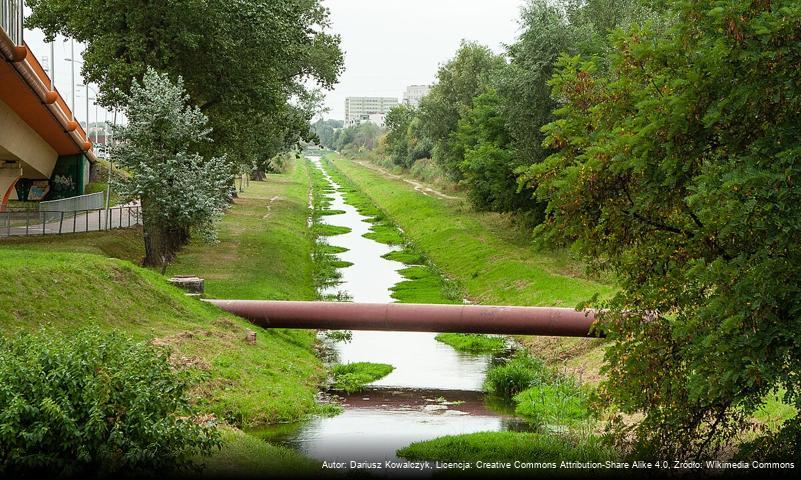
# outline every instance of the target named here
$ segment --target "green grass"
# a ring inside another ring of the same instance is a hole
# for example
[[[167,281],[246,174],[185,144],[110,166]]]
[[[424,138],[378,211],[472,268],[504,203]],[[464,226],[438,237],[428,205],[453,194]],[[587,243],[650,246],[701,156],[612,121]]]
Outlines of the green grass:
[[[59,236],[47,236],[13,237],[0,239],[0,250],[9,249],[48,252],[84,253],[125,260],[139,264],[144,256],[144,246],[142,238],[142,228],[138,227],[129,229],[118,229],[109,231],[72,234]]]
[[[501,352],[505,349],[506,343],[505,339],[502,337],[479,334],[442,333],[435,336],[436,340],[446,344],[461,352],[488,354]]]
[[[309,176],[306,162],[296,161],[286,174],[270,174],[265,182],[250,182],[250,187],[235,200],[235,205],[227,211],[219,225],[219,244],[209,245],[199,241],[193,242],[180,253],[178,259],[167,270],[168,275],[197,275],[206,279],[206,295],[217,298],[292,300],[312,300],[317,296],[312,278],[314,266],[311,257],[314,242],[307,228],[308,208]]]
[[[332,368],[333,380],[333,389],[353,393],[360,391],[368,384],[386,376],[394,370],[393,366],[387,364],[364,362],[354,362],[356,363],[340,364],[336,365]]]
[[[512,432],[487,432],[441,437],[427,441],[413,443],[397,451],[398,456],[411,460],[422,460],[462,462],[489,461],[556,462],[557,466],[562,460],[579,461],[605,461],[615,458],[615,453],[603,445],[600,438],[592,435],[581,437]]]
[[[5,267],[0,275],[0,329],[5,336],[44,325],[67,334],[90,324],[171,346],[175,363],[191,369],[197,382],[191,397],[198,408],[234,425],[248,428],[269,423],[296,421],[327,409],[316,404],[315,396],[326,374],[314,351],[315,335],[310,331],[265,330],[184,295],[157,273],[132,265],[143,257],[141,230],[134,229],[50,237],[0,239],[0,263]],[[306,225],[308,214],[309,175],[305,163],[296,162],[293,170],[283,175],[269,175],[266,182],[251,182],[248,192],[242,193],[220,223],[220,243],[213,245],[194,242],[179,254],[178,261],[167,270],[171,274],[196,274],[206,279],[207,295],[225,298],[315,299],[311,254],[314,239]],[[222,452],[206,460],[212,476],[267,471],[296,471],[290,466],[297,465],[304,471],[308,462],[292,452],[230,429]],[[257,332],[257,344],[251,345],[243,340],[247,329]]]

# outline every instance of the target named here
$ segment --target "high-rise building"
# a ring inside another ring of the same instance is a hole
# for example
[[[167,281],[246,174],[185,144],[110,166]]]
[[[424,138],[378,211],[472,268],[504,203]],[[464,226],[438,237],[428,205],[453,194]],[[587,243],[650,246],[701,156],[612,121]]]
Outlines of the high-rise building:
[[[431,86],[429,85],[411,85],[406,88],[405,94],[404,92],[403,102],[408,105],[415,107],[419,106],[420,102],[425,95],[427,95],[430,90]]]
[[[370,115],[385,114],[392,108],[398,104],[398,99],[394,97],[347,97],[345,100],[345,125],[350,126],[357,125],[364,121],[371,121]]]

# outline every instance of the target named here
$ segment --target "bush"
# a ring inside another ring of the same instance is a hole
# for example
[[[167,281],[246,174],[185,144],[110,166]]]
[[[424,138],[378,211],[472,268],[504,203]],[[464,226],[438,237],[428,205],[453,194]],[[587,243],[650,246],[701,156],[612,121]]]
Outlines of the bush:
[[[511,398],[530,387],[547,381],[552,375],[541,361],[531,356],[526,352],[520,352],[504,364],[494,366],[488,370],[485,382],[485,389],[490,393],[506,398]]]
[[[209,454],[220,443],[217,431],[213,424],[202,425],[194,421],[186,397],[188,378],[186,374],[174,371],[168,360],[168,352],[158,347],[94,329],[88,329],[65,336],[44,329],[36,334],[23,334],[13,339],[0,337],[0,476],[38,473],[65,476],[82,475],[105,476],[118,472],[158,472],[187,469],[195,466],[190,457]]]

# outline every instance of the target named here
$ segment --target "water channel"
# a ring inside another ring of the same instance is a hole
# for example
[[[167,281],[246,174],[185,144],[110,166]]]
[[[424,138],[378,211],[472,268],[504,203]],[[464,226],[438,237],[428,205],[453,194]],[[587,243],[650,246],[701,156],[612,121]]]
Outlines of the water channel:
[[[343,396],[344,413],[330,418],[318,418],[274,432],[267,439],[291,446],[311,457],[323,461],[372,461],[397,460],[395,451],[411,443],[450,434],[523,429],[526,423],[501,410],[489,408],[481,390],[486,370],[492,359],[487,355],[463,354],[436,340],[434,333],[353,331],[350,343],[338,342],[333,346],[338,363],[363,362],[379,362],[393,365],[395,370],[360,393]],[[326,223],[351,228],[349,233],[328,237],[328,244],[349,249],[337,256],[353,265],[341,270],[341,284],[326,293],[346,292],[354,302],[393,302],[390,289],[404,278],[397,272],[407,266],[402,263],[381,258],[394,248],[363,237],[372,226],[353,206],[346,203],[338,186],[322,167],[319,157],[309,157],[337,191],[329,195],[332,200],[331,208],[345,213],[323,217]]]

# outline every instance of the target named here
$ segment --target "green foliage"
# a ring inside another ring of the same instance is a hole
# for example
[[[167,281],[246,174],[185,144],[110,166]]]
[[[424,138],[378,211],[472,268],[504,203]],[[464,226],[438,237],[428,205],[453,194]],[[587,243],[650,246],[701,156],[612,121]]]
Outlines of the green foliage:
[[[705,0],[667,3],[666,20],[616,33],[606,69],[582,57],[563,57],[552,83],[554,96],[562,102],[557,120],[545,127],[547,146],[557,151],[527,176],[539,185],[537,194],[548,203],[549,220],[542,233],[573,241],[597,269],[613,270],[620,280],[622,291],[609,302],[595,302],[607,311],[601,325],[613,343],[607,351],[607,375],[602,397],[625,413],[644,412],[645,418],[632,428],[619,421],[612,426],[622,444],[634,437],[633,449],[669,457],[710,457],[729,444],[770,392],[783,387],[787,404],[801,405],[801,352],[797,333],[801,325],[801,222],[801,117],[801,69],[801,5],[795,1],[758,2]],[[782,449],[799,458],[798,425],[801,420],[797,415],[778,433],[767,433],[766,442],[787,441]]]
[[[386,151],[394,164],[407,169],[411,168],[416,160],[431,156],[432,143],[430,139],[425,136],[421,130],[421,122],[416,108],[402,103],[390,110],[386,117],[385,125],[387,130],[386,140]]]
[[[503,351],[506,346],[506,340],[502,337],[477,334],[441,333],[436,336],[435,339],[452,347],[458,351],[470,353],[497,353]]]
[[[258,165],[302,139],[310,140],[308,123],[319,108],[320,96],[315,87],[331,88],[343,67],[343,55],[339,47],[340,37],[329,33],[328,10],[317,0],[292,0],[277,2],[254,0],[229,1],[225,0],[183,0],[141,3],[122,0],[30,0],[31,15],[25,20],[28,28],[42,28],[49,39],[62,34],[86,45],[82,73],[87,82],[99,84],[102,103],[121,106],[135,83],[141,81],[147,69],[152,68],[173,78],[182,77],[192,101],[209,117],[214,143],[205,146],[204,155],[229,154],[231,159],[242,167],[265,170]]]
[[[393,371],[394,367],[387,364],[364,362],[355,362],[357,363],[339,364],[334,366],[331,370],[334,378],[333,387],[336,390],[341,390],[347,393],[354,393],[362,390],[365,385],[384,377]]]
[[[116,162],[130,174],[113,187],[127,200],[141,200],[143,217],[145,248],[145,265],[162,265],[173,259],[176,251],[189,240],[190,231],[199,232],[210,238],[214,238],[213,223],[230,201],[228,187],[233,179],[225,156],[207,159],[197,152],[198,146],[209,141],[206,116],[196,107],[190,107],[179,76],[178,83],[173,83],[165,76],[148,69],[141,83],[132,84],[130,96],[125,96],[127,106],[123,109],[128,119],[128,125],[113,128],[120,143],[111,149]]]
[[[335,150],[353,153],[365,150],[371,150],[378,147],[380,136],[382,132],[381,128],[371,122],[364,122],[358,125],[352,126],[336,131],[334,136],[333,145]]]
[[[336,141],[337,131],[344,128],[344,122],[341,120],[326,120],[321,118],[311,125],[311,131],[315,134],[320,145],[328,149],[332,150],[336,148]]]
[[[5,475],[40,473],[63,475],[108,475],[120,472],[146,471],[152,473],[185,469],[194,466],[191,457],[198,454],[208,455],[220,442],[214,425],[195,419],[187,401],[188,378],[184,372],[175,372],[169,362],[169,353],[150,344],[95,329],[78,330],[66,337],[44,329],[34,335],[25,333],[13,339],[0,337],[0,471]]]
[[[492,366],[487,372],[485,380],[485,389],[491,394],[510,399],[532,386],[544,383],[553,375],[545,366],[542,361],[530,355],[525,351],[520,351],[505,362]]]
[[[476,209],[506,212],[511,211],[524,211],[541,208],[533,201],[531,190],[518,190],[517,172],[518,162],[510,147],[511,138],[506,127],[505,116],[501,107],[501,98],[494,89],[490,89],[475,98],[472,107],[463,113],[456,130],[451,136],[451,143],[464,155],[459,167],[463,178],[461,183],[466,186],[467,197]]]
[[[456,129],[461,115],[472,106],[474,97],[483,92],[497,72],[506,65],[503,57],[495,54],[487,47],[476,43],[462,42],[454,57],[441,66],[437,74],[437,82],[423,99],[420,106],[421,131],[433,144],[433,157],[444,169],[447,174],[455,179],[461,179],[460,163],[463,157],[463,151],[449,139]]]

